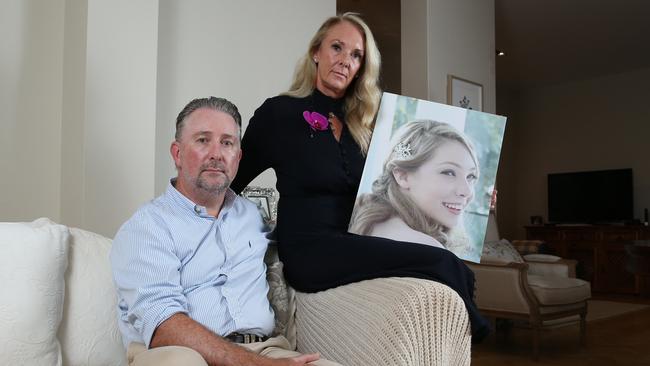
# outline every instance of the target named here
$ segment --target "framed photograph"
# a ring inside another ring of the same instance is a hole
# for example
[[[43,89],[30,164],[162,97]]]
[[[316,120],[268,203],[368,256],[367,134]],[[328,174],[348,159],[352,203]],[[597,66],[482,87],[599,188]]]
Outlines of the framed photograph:
[[[468,80],[457,77],[453,75],[448,75],[447,82],[447,104],[458,107],[479,111],[483,111],[483,89],[482,85]]]
[[[277,217],[277,192],[272,188],[249,186],[243,190],[241,195],[256,205],[264,221],[269,225],[275,225]]]
[[[463,260],[479,262],[487,229],[491,203],[495,203],[494,187],[506,122],[505,117],[474,110],[388,93],[383,93],[353,212],[348,231],[357,234],[384,237],[390,239],[447,248]]]

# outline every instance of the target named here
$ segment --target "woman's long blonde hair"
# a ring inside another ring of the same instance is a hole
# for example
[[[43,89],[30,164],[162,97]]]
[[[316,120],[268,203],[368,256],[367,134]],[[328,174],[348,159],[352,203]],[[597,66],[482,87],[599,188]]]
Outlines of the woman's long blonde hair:
[[[434,155],[439,147],[450,141],[460,142],[469,151],[470,155],[476,166],[478,177],[479,165],[475,151],[470,141],[463,134],[447,123],[426,120],[412,121],[406,124],[402,133],[398,133],[397,138],[383,168],[382,175],[373,182],[372,193],[363,195],[359,198],[351,219],[352,225],[351,232],[364,235],[369,235],[375,224],[380,223],[394,216],[398,217],[414,230],[430,235],[442,244],[446,245],[450,228],[443,225],[420,210],[412,198],[403,193],[393,174],[396,169],[409,173],[414,172]],[[407,146],[410,153],[403,153]]]
[[[323,23],[310,42],[307,52],[298,62],[290,89],[283,94],[301,98],[312,94],[316,84],[317,66],[312,58],[320,46],[330,28],[344,21],[351,23],[363,34],[365,43],[364,58],[362,65],[356,77],[347,88],[344,98],[345,120],[348,128],[355,141],[360,147],[364,155],[367,153],[374,124],[374,118],[378,108],[381,96],[381,91],[379,87],[379,78],[381,59],[380,54],[371,31],[365,22],[355,13],[348,12],[341,15],[330,17]]]

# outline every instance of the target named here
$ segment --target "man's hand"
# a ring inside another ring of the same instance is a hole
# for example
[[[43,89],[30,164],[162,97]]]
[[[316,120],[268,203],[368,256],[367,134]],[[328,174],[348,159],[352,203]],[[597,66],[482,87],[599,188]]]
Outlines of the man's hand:
[[[497,190],[495,189],[493,189],[491,196],[490,206],[490,210],[492,211],[496,210],[497,198]]]
[[[311,362],[317,361],[321,356],[317,353],[313,353],[311,354],[306,354],[295,357],[289,358],[277,359],[271,360],[273,366],[298,366],[307,365]]]
[[[250,365],[263,366],[297,366],[306,365],[320,358],[319,354],[307,354],[290,358],[274,359],[261,356],[221,338],[190,318],[186,314],[178,313],[161,323],[155,331],[151,341],[151,348],[164,346],[177,345],[191,348],[199,352],[209,365],[232,366]]]
[[[316,361],[321,357],[318,353],[313,353],[311,354],[307,354],[299,356],[290,359],[294,362],[292,364],[301,365],[307,364],[311,362]]]

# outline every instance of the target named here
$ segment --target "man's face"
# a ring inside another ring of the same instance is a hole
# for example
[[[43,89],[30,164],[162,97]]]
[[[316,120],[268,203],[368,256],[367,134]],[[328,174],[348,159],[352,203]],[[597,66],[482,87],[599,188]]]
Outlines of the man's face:
[[[225,192],[236,175],[241,155],[239,129],[233,118],[226,113],[208,108],[200,108],[190,114],[185,120],[179,141],[174,141],[170,149],[178,172],[177,189],[193,200],[195,193],[200,195],[211,194],[217,195]]]

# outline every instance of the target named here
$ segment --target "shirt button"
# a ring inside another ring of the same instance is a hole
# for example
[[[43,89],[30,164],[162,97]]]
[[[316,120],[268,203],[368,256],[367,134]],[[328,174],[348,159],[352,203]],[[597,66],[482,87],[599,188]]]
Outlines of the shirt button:
[[[198,215],[201,211],[201,210],[200,206],[196,205],[194,206],[194,210]]]

